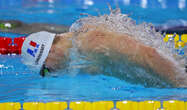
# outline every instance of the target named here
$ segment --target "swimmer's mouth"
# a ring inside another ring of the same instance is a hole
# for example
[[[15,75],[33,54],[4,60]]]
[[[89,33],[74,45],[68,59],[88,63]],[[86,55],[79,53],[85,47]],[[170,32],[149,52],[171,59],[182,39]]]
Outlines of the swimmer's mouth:
[[[51,71],[50,67],[49,69],[45,64],[43,64],[41,71],[40,69],[40,74],[43,78],[44,77],[50,73]]]

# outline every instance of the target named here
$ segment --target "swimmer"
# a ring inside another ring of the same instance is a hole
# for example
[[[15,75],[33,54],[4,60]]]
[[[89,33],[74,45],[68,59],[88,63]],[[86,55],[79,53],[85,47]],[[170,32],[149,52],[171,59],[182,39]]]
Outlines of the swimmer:
[[[40,70],[41,75],[44,76],[49,72],[53,72],[64,69],[68,68],[68,62],[70,62],[71,58],[70,56],[72,48],[76,48],[80,58],[92,63],[86,64],[79,69],[84,73],[97,74],[103,73],[104,75],[114,76],[136,84],[143,84],[148,87],[153,86],[162,85],[158,87],[165,87],[167,84],[170,87],[187,87],[187,75],[185,71],[185,62],[183,58],[179,57],[172,53],[172,49],[167,47],[167,46],[162,39],[162,35],[158,32],[156,32],[153,26],[145,23],[137,25],[134,21],[124,14],[121,14],[119,9],[111,11],[111,15],[105,15],[97,17],[90,16],[76,21],[70,28],[69,32],[61,34],[55,34],[47,32],[40,32],[29,35],[26,39],[23,44],[22,50],[23,62],[26,64],[31,66],[36,69]]]

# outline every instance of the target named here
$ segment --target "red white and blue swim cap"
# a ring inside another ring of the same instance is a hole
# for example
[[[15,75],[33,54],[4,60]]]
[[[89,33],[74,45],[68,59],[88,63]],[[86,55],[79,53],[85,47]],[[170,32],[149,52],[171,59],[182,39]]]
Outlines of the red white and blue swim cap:
[[[23,63],[27,65],[33,69],[35,69],[40,70],[48,55],[52,45],[54,38],[56,34],[47,32],[46,31],[42,31],[40,32],[34,33],[29,35],[25,40],[23,43],[21,55],[22,55],[22,59]]]

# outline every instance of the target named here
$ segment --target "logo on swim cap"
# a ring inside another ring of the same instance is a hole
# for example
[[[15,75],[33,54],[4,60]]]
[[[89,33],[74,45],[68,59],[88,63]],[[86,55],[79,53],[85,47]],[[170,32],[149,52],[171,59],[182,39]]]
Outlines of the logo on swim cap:
[[[22,62],[33,69],[34,70],[39,71],[44,63],[47,57],[52,45],[55,35],[55,34],[44,31],[40,32],[39,32],[31,34],[27,37],[26,38],[23,44],[21,52],[22,58]]]
[[[32,49],[28,48],[27,50],[27,54],[28,52],[31,56],[35,57],[35,55],[37,52],[40,45],[33,41],[29,41],[31,42],[29,43],[31,47],[32,48],[34,49]]]

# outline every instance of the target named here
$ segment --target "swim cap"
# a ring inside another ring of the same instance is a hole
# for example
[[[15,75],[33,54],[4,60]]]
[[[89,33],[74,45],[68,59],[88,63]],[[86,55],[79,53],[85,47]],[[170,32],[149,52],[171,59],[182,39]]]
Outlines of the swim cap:
[[[45,31],[40,31],[42,32],[39,32],[31,34],[27,37],[26,38],[24,42],[23,43],[21,55],[22,57],[22,62],[30,67],[35,70],[40,70],[48,55],[54,39],[55,35],[54,33],[50,33]]]

